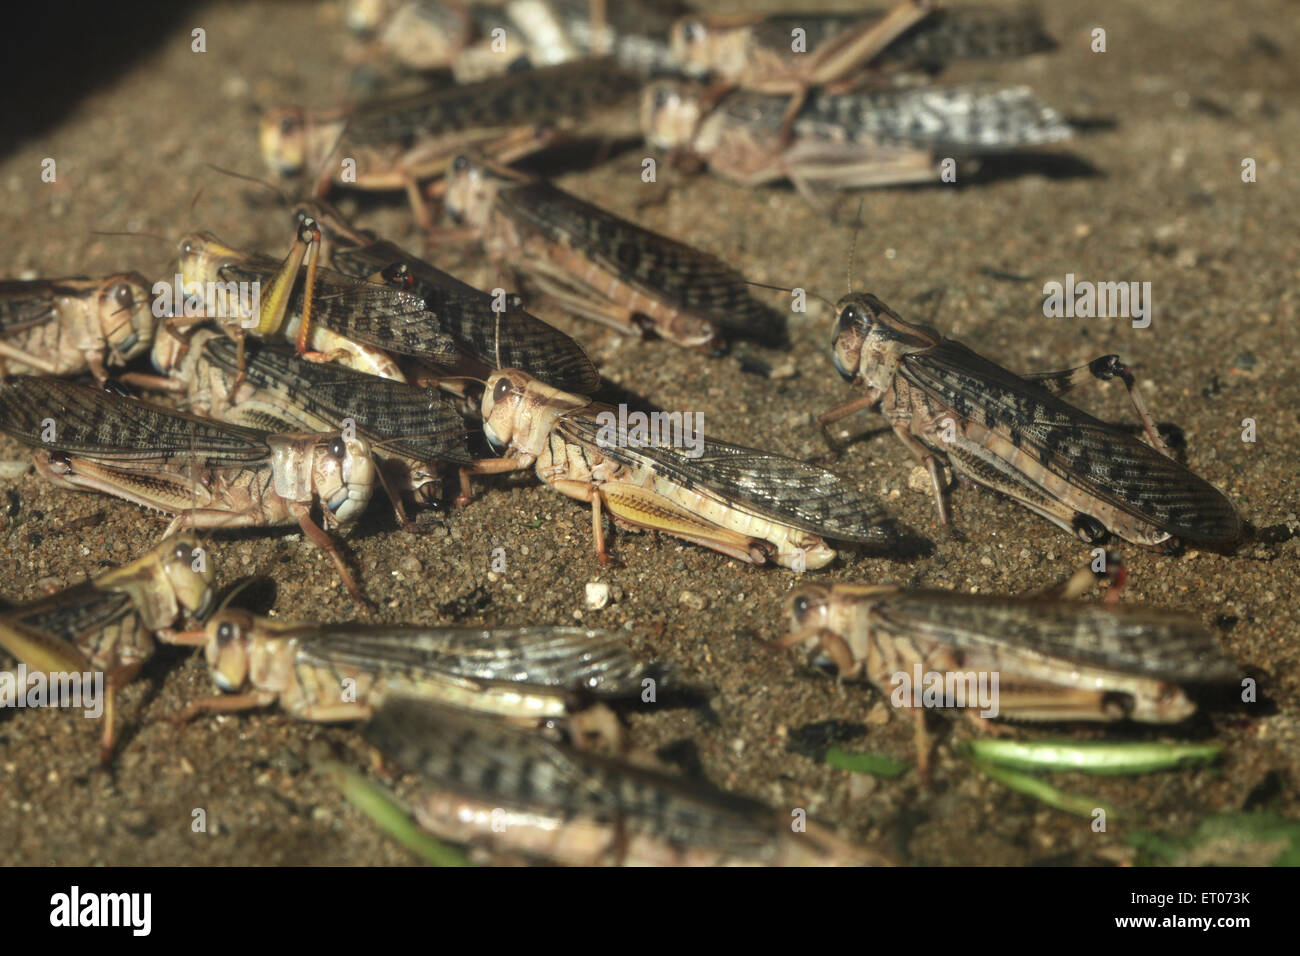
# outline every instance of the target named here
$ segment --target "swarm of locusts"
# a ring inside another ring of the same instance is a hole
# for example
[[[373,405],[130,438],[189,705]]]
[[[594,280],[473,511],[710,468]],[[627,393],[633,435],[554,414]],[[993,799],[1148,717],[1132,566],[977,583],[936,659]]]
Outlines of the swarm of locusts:
[[[284,246],[269,253],[231,247],[206,231],[179,238],[174,266],[184,291],[163,295],[141,274],[0,282],[0,430],[32,449],[36,475],[60,488],[115,496],[173,518],[156,548],[67,590],[0,612],[0,647],[30,671],[104,673],[110,694],[138,674],[158,641],[200,648],[218,692],[176,715],[182,724],[204,713],[274,708],[303,721],[368,723],[367,738],[414,781],[410,808],[422,826],[482,859],[591,864],[884,863],[891,853],[849,843],[819,823],[792,828],[784,812],[671,773],[622,745],[623,715],[676,688],[671,665],[638,660],[620,635],[542,622],[483,628],[368,623],[369,602],[338,533],[365,520],[377,492],[407,528],[411,510],[493,494],[494,473],[523,471],[589,510],[593,562],[615,564],[623,532],[661,532],[735,561],[809,575],[856,551],[897,557],[913,535],[859,488],[866,477],[706,435],[647,430],[598,396],[606,384],[579,341],[539,317],[556,311],[715,356],[742,338],[782,348],[785,323],[737,265],[618,216],[519,168],[524,157],[626,125],[654,147],[750,187],[787,179],[813,203],[832,190],[939,180],[942,157],[980,158],[1051,145],[1072,135],[1062,117],[1025,87],[945,86],[939,76],[950,61],[1042,55],[1054,47],[1033,10],[905,3],[864,13],[709,17],[666,3],[510,2],[350,2],[347,17],[372,55],[412,71],[449,70],[456,81],[312,111],[284,103],[262,117],[259,140],[271,173],[304,186],[304,198],[283,218]],[[1104,545],[1230,549],[1242,530],[1232,503],[1173,456],[1121,357],[1109,354],[1069,371],[1018,373],[857,291],[836,302],[830,362],[855,392],[847,405],[816,417],[835,451],[830,425],[859,410],[876,409],[930,478],[940,527],[950,530],[949,480],[963,479],[1009,497],[1101,553],[1100,563],[1059,589],[1026,596],[976,595],[873,583],[800,583],[767,638],[890,695],[898,674],[993,674],[1001,700],[994,713],[964,711],[975,720],[1181,722],[1195,710],[1195,686],[1236,681],[1240,672],[1203,623],[1171,611],[1115,603],[1122,563]],[[213,593],[226,530],[295,526],[327,556],[358,612],[354,622],[285,621],[240,608],[240,591]],[[328,200],[338,190],[404,192],[420,225],[445,232],[445,214],[518,288],[481,290],[347,220]],[[1106,424],[1067,401],[1066,392],[1094,380],[1119,380],[1133,402],[1138,429]],[[929,772],[924,703],[916,694],[892,701],[917,719],[917,769]],[[111,695],[101,738],[102,760],[113,761],[118,741]],[[1095,570],[1113,580],[1106,602],[1084,599]]]

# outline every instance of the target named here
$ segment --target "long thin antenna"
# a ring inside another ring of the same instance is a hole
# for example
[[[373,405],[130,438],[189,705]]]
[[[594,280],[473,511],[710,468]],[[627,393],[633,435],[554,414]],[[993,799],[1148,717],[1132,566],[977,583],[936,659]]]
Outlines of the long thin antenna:
[[[852,237],[847,267],[847,280],[848,286],[847,293],[853,294],[853,276],[854,262],[858,237],[862,226],[861,215],[863,204],[863,198],[860,196],[858,207],[855,216],[855,226]]]
[[[783,292],[789,294],[793,294],[794,288],[768,284],[745,279],[746,284],[762,288]],[[815,292],[805,290],[816,299],[824,303],[834,312],[836,307],[835,303],[829,299]]]

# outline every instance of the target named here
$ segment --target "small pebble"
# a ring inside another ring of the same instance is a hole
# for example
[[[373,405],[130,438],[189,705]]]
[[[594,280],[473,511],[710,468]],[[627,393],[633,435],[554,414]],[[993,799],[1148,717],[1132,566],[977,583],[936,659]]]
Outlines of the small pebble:
[[[399,568],[404,572],[411,574],[419,574],[423,569],[422,563],[417,558],[412,555],[408,555],[399,562]]]
[[[683,591],[679,596],[678,603],[692,610],[701,611],[707,606],[708,602],[703,596],[691,591]]]
[[[585,587],[586,605],[588,609],[599,610],[607,606],[610,602],[611,593],[609,584],[602,582],[588,582]]]

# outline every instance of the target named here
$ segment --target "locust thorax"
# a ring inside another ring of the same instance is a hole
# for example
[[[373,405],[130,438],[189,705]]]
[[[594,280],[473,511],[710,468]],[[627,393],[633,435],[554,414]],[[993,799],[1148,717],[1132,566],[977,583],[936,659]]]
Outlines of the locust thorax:
[[[865,390],[883,392],[889,388],[902,358],[906,354],[932,347],[942,341],[938,333],[928,327],[906,322],[875,296],[865,293],[849,293],[836,304],[838,317],[833,342],[833,359],[836,368],[844,379]]]
[[[689,16],[675,21],[670,32],[670,46],[673,60],[687,75],[698,76],[714,73],[730,78],[740,75],[749,67],[749,50],[752,31],[748,24],[727,25],[718,23],[709,23],[697,17]]]
[[[483,163],[465,154],[456,156],[450,163],[446,179],[446,190],[443,197],[444,208],[455,221],[474,227],[482,227],[487,224],[498,192],[502,186],[510,181],[507,177],[493,171]]]
[[[589,404],[588,399],[553,388],[518,370],[505,368],[489,376],[483,396],[481,408],[485,437],[499,455],[528,455],[537,458],[545,447],[552,424],[559,413]]]
[[[112,364],[123,364],[148,349],[153,340],[158,321],[153,311],[150,287],[142,276],[135,272],[108,277],[101,286],[98,294],[97,311],[100,332],[109,351]]]
[[[688,148],[692,145],[701,117],[700,95],[688,86],[678,81],[663,80],[650,83],[643,92],[641,104],[641,130],[647,141],[657,149],[666,150]]]

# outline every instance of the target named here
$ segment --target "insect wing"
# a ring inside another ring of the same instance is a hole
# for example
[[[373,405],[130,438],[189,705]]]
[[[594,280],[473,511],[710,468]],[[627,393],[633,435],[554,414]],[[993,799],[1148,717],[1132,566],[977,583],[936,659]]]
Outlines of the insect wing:
[[[768,343],[780,344],[786,332],[780,315],[752,297],[743,276],[714,256],[638,226],[542,182],[504,189],[497,200],[503,210],[550,238],[571,245],[649,297],[665,301],[722,327]]]
[[[256,464],[271,456],[264,432],[225,424],[56,379],[19,376],[0,383],[0,430],[29,445],[96,461],[160,464],[181,459],[211,467]],[[43,440],[51,426],[53,431],[50,442]]]
[[[965,418],[1006,434],[1016,446],[1029,450],[1043,467],[1075,487],[1189,542],[1226,543],[1238,538],[1241,524],[1231,504],[1217,489],[1170,458],[1119,429],[1093,417],[957,343],[947,340],[934,347],[904,356],[900,369],[904,378]]]
[[[604,632],[568,627],[530,627],[490,630],[470,628],[390,628],[361,626],[314,629],[299,639],[300,652],[315,661],[362,667],[390,667],[412,676],[424,673],[483,681],[508,683],[573,690],[589,690],[605,696],[625,696],[640,692],[645,666],[633,656],[623,641]]]
[[[55,299],[60,295],[76,295],[77,291],[69,288],[61,292],[57,286],[41,281],[8,280],[0,282],[0,337],[18,333],[47,323],[57,318]]]
[[[1181,683],[1209,683],[1234,680],[1240,675],[1234,662],[1226,657],[1213,634],[1191,617],[1151,608],[1110,606],[1073,602],[961,595],[948,592],[902,591],[872,606],[872,626],[901,637],[933,641],[964,651],[983,650],[1005,658],[1010,655],[1091,666],[1130,675],[1150,677]]]
[[[701,453],[695,458],[666,441],[652,444],[614,423],[602,424],[588,408],[581,413],[564,416],[556,427],[575,440],[598,447],[602,454],[633,466],[643,466],[687,488],[703,488],[721,497],[727,503],[794,528],[838,540],[885,546],[896,541],[896,532],[887,514],[842,477],[812,464],[759,450],[703,438]]]

